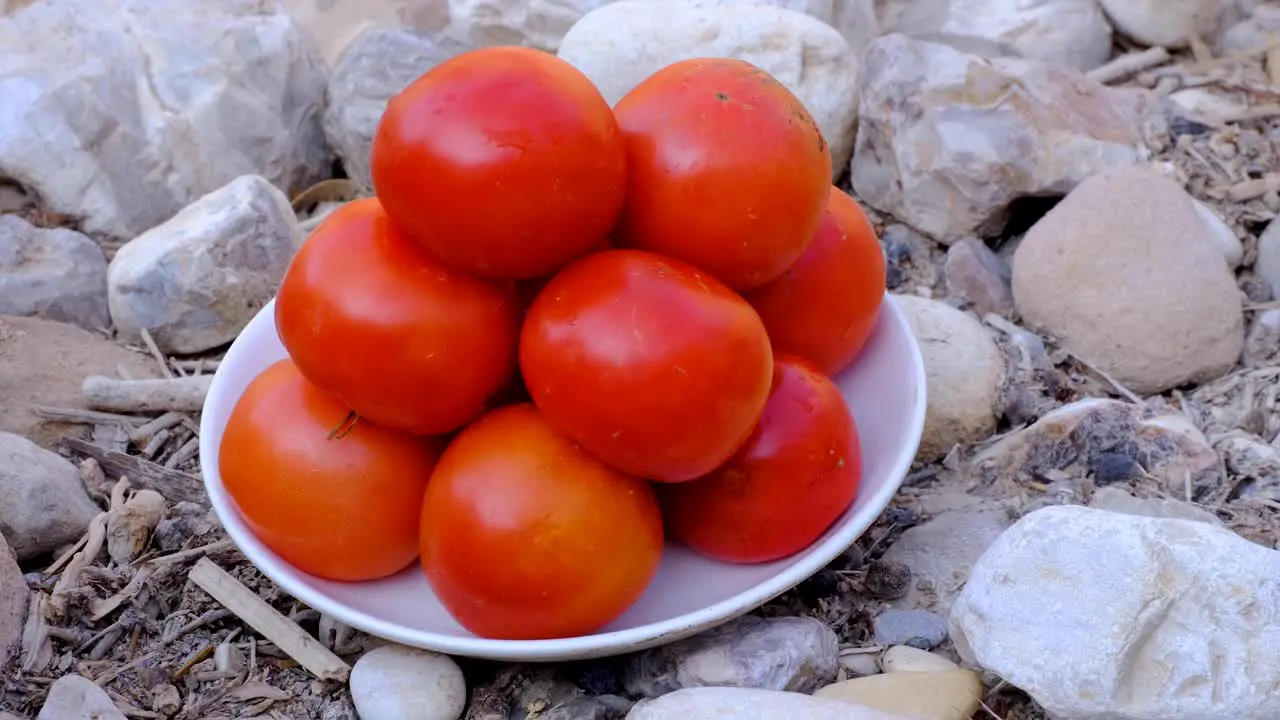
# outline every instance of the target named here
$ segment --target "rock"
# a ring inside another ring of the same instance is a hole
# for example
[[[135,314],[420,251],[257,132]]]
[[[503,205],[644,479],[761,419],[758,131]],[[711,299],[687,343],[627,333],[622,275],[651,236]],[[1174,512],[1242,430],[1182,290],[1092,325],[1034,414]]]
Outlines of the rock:
[[[10,432],[25,436],[42,445],[49,446],[69,430],[79,430],[83,427],[45,421],[33,411],[38,406],[73,408],[83,407],[82,382],[89,375],[113,375],[119,366],[136,378],[151,378],[157,374],[156,363],[150,357],[131,351],[98,335],[68,324],[32,318],[0,316],[0,401],[0,432]]]
[[[982,683],[974,672],[964,669],[932,672],[910,672],[887,674],[848,680],[824,687],[814,693],[815,697],[853,703],[885,712],[925,720],[969,720],[978,709],[983,691]]]
[[[881,664],[885,673],[914,672],[943,672],[960,668],[954,662],[942,656],[907,645],[898,645],[887,649],[881,659]]]
[[[448,2],[443,0],[283,0],[284,6],[297,23],[314,39],[325,62],[332,67],[342,53],[360,35],[374,28],[382,28],[392,30],[404,29],[413,32],[434,33],[447,29],[450,20]]]
[[[166,552],[174,552],[181,549],[189,541],[197,540],[219,528],[215,511],[193,502],[184,501],[175,504],[157,525],[153,535],[153,544],[160,550]]]
[[[1153,46],[1158,45],[1175,48],[1187,46],[1189,37],[1193,35],[1202,39],[1211,39],[1225,29],[1224,24],[1233,18],[1229,10],[1230,3],[1223,0],[1181,0],[1173,4],[1165,0],[1098,0],[1101,7],[1119,32],[1140,43]]]
[[[885,553],[882,559],[901,563],[912,568],[914,579],[903,598],[893,604],[896,608],[929,608],[944,617],[949,613],[951,604],[968,577],[969,569],[981,554],[1012,522],[1007,513],[998,507],[980,511],[964,510],[946,512],[904,531]]]
[[[1117,487],[1104,487],[1096,489],[1088,507],[1096,509],[1147,517],[1194,520],[1221,526],[1221,521],[1210,511],[1185,501],[1172,498],[1142,498],[1136,497]]]
[[[754,616],[744,616],[696,636],[630,656],[625,663],[622,676],[624,688],[632,696],[655,697],[684,688],[707,686],[727,686],[808,693],[835,679],[838,661],[838,639],[831,629],[816,619],[804,617],[782,617],[766,619]]]
[[[1234,492],[1242,498],[1258,497],[1274,502],[1280,502],[1280,453],[1273,446],[1239,433],[1233,433],[1219,441],[1216,448],[1222,456],[1227,469],[1233,475],[1241,479]]]
[[[702,687],[678,690],[651,701],[642,701],[626,716],[626,720],[765,720],[777,720],[783,718],[790,720],[922,720],[883,712],[836,700],[817,698],[794,692],[728,687]]]
[[[889,608],[885,610],[875,617],[873,622],[874,642],[881,645],[907,645],[925,650],[931,649],[941,644],[946,639],[947,625],[945,619],[934,613],[926,610],[898,609]]]
[[[456,663],[446,655],[390,644],[372,650],[361,656],[352,669],[350,680],[351,697],[361,720],[458,720],[465,708],[467,696],[464,676]]]
[[[946,244],[966,235],[997,235],[1004,226],[1010,204],[1020,197],[1064,194],[1086,178],[1106,168],[1136,162],[1143,143],[1138,118],[1146,97],[1143,93],[1108,88],[1067,67],[1014,58],[981,59],[945,46],[891,33],[872,42],[864,53],[859,86],[859,125],[851,170],[853,190],[861,200]]]
[[[937,267],[943,263],[934,260],[936,246],[921,234],[905,225],[895,223],[885,226],[880,238],[886,260],[886,288],[906,294],[933,288],[941,279]]]
[[[1206,205],[1198,200],[1192,198],[1192,204],[1209,232],[1209,236],[1217,243],[1229,268],[1234,269],[1239,267],[1243,261],[1244,250],[1241,242],[1232,229],[1211,209]]]
[[[272,298],[296,249],[301,245],[302,235],[287,197],[261,176],[243,176],[203,197],[166,222],[128,242],[117,252],[108,269],[110,311],[120,333],[136,337],[142,328],[147,328],[162,352],[180,354],[202,352],[232,341],[259,309]]]
[[[1244,365],[1251,367],[1260,367],[1274,364],[1280,357],[1280,309],[1273,309],[1262,310],[1255,315],[1253,322],[1247,335],[1243,355]]]
[[[468,49],[466,45],[443,35],[432,36],[401,28],[373,28],[359,35],[341,55],[329,79],[328,103],[324,116],[324,128],[326,137],[341,159],[348,176],[367,189],[371,188],[369,161],[373,136],[390,98],[424,73],[443,61]]]
[[[949,296],[959,299],[979,315],[990,313],[1008,315],[1015,308],[1010,284],[1011,267],[978,238],[962,238],[948,248],[943,272]]]
[[[1174,410],[1098,398],[1087,398],[1058,408],[1028,427],[1008,435],[976,455],[972,462],[983,478],[1029,479],[1059,473],[1079,477],[1091,473],[1096,477],[1101,469],[1121,456],[1133,461],[1140,474],[1156,481],[1163,491],[1173,496],[1184,496],[1188,479],[1196,498],[1217,487],[1222,479],[1218,456],[1202,433],[1182,414]]]
[[[164,497],[152,490],[144,489],[139,491],[109,517],[106,529],[106,539],[109,557],[117,564],[124,565],[136,558],[146,547],[152,532],[164,516],[166,505]]]
[[[1073,506],[1055,506],[1025,515],[982,556],[951,613],[951,635],[962,658],[997,674],[1033,697],[1056,720],[1164,720],[1171,718],[1266,720],[1280,716],[1280,697],[1272,691],[1280,681],[1280,586],[1273,580],[1280,571],[1280,555],[1213,524],[1177,519],[1147,518]],[[1027,632],[1027,620],[1034,619],[1036,632]]]
[[[1247,19],[1230,26],[1222,36],[1219,46],[1222,53],[1231,54],[1254,52],[1268,45],[1270,35],[1280,32],[1280,8],[1272,5],[1259,5],[1254,8],[1241,7],[1242,14],[1250,15]]]
[[[164,717],[171,717],[179,712],[182,708],[183,700],[176,686],[168,683],[163,683],[152,688],[151,706],[153,711]]]
[[[1006,373],[1004,357],[987,330],[973,317],[942,302],[908,295],[894,295],[893,299],[904,315],[921,348],[927,376],[928,394],[925,427],[917,457],[920,462],[930,462],[947,454],[953,446],[984,439],[995,430],[999,397]]]
[[[78,232],[61,228],[44,229],[36,227],[15,215],[0,215],[0,314],[37,317],[76,324],[90,330],[109,328],[111,322],[107,307],[106,260],[98,244]]]
[[[875,656],[869,653],[859,653],[857,654],[841,655],[839,659],[839,666],[853,676],[867,676],[881,673],[880,665]]]
[[[859,63],[857,54],[841,34],[823,22],[802,13],[770,5],[735,3],[691,3],[686,0],[617,0],[588,13],[569,30],[559,48],[558,56],[577,67],[595,83],[611,106],[642,81],[665,66],[681,60],[700,57],[734,57],[754,64],[773,75],[803,102],[829,144],[833,161],[833,179],[841,175],[851,153],[857,110],[856,87]]]
[[[1259,236],[1258,243],[1257,258],[1255,262],[1254,269],[1269,286],[1273,297],[1280,298],[1280,222],[1272,220]]]
[[[82,230],[127,240],[171,217],[186,204],[244,174],[259,173],[282,189],[302,188],[327,175],[332,160],[320,124],[326,84],[324,68],[310,41],[282,8],[252,0],[204,0],[176,3],[166,0],[42,0],[21,13],[0,21],[0,96],[6,97],[5,114],[0,120],[0,177],[12,178],[42,199],[46,209],[81,219]]]
[[[30,593],[14,553],[7,543],[4,537],[0,534],[0,667],[8,667],[9,660],[15,656],[23,632],[24,624],[30,600]]]
[[[869,42],[881,34],[875,6],[875,0],[687,0],[687,4],[706,6],[711,5],[769,5],[806,14],[823,22],[840,32],[859,57]]]
[[[126,716],[117,708],[107,692],[91,681],[79,675],[69,674],[58,679],[49,687],[48,696],[35,720],[126,720]]]
[[[85,492],[77,468],[64,458],[40,447],[21,436],[0,432],[0,531],[20,560],[26,560],[79,540],[99,510]]]
[[[509,45],[526,45],[554,52],[562,45],[562,40],[573,25],[590,12],[608,4],[613,0],[448,0],[452,24],[451,32],[467,42],[476,46]]]
[[[1111,28],[1095,0],[1045,0],[1029,3],[1018,0],[881,0],[882,14],[886,19],[885,32],[898,32],[923,39],[938,35],[957,37],[1007,45],[1016,56],[1072,67],[1084,71],[1100,66],[1108,60],[1112,45]]]
[[[1154,394],[1184,384],[1214,379],[1230,370],[1240,357],[1244,342],[1242,298],[1217,242],[1183,189],[1159,172],[1140,167],[1113,169],[1086,180],[1030,229],[1014,256],[1012,288],[1017,308],[1025,322],[1058,338],[1062,345],[1138,394]]]

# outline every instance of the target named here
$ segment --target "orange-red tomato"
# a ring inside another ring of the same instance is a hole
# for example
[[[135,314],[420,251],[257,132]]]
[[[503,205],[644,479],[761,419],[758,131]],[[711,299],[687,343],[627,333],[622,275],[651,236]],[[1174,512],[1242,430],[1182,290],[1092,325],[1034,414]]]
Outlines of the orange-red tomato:
[[[549,53],[522,47],[490,47],[463,53],[435,66],[390,100],[374,137],[370,159],[373,185],[389,215],[442,261],[481,276],[525,278],[546,274],[585,252],[609,233],[621,208],[625,191],[625,154],[614,116],[598,90],[579,70]]]
[[[511,284],[483,280],[443,265],[390,222],[375,198],[353,201],[335,211],[315,229],[291,262],[278,293],[274,310],[278,333],[291,358],[310,381],[336,396],[361,415],[380,424],[420,434],[444,434],[479,416],[489,396],[506,386],[514,372],[521,313]]]
[[[347,406],[308,382],[289,359],[273,364],[250,383],[234,407],[224,431],[218,458],[221,481],[252,532],[271,550],[298,569],[318,577],[341,581],[363,581],[389,576],[412,564],[418,553],[420,507],[426,487],[443,445],[439,439],[417,436],[351,418]]]
[[[765,71],[737,59],[694,59],[673,63],[643,81],[619,101],[614,109],[627,148],[628,195],[617,233],[623,245],[667,255],[704,269],[738,291],[761,285],[781,275],[803,252],[818,225],[831,181],[831,156],[825,140],[804,106],[790,91]]]
[[[661,515],[650,484],[612,469],[551,428],[533,405],[526,403],[498,409],[464,429],[447,448],[432,477],[422,505],[421,555],[423,567],[437,597],[461,626],[482,637],[506,639],[546,639],[591,634],[621,615],[638,600],[657,570],[663,544]]]
[[[709,275],[682,262],[638,250],[611,250],[583,257],[553,277],[528,310],[520,341],[520,365],[531,397],[553,426],[608,463],[628,473],[663,482],[684,482],[705,474],[729,458],[748,437],[767,400],[772,372],[772,351],[760,316],[739,296]]]
[[[767,562],[789,556],[810,546],[852,505],[861,480],[860,446],[853,417],[834,382],[801,358],[780,354],[775,357],[773,385],[767,406],[751,438],[730,461],[703,479],[658,488],[669,533],[699,553],[721,561],[737,563]]]
[[[765,285],[743,294],[763,319],[776,351],[798,355],[814,363],[825,373],[833,375],[848,365],[865,345],[874,328],[886,289],[886,270],[883,252],[869,220],[855,201],[840,189],[831,187],[826,211],[813,240],[799,260],[780,277]]]

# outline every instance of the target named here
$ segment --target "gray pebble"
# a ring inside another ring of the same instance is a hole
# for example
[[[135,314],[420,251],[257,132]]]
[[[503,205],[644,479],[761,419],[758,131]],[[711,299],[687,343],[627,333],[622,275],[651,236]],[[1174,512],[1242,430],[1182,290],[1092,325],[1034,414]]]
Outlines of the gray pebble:
[[[910,610],[888,609],[876,617],[873,622],[875,643],[883,645],[895,645],[904,644],[924,650],[932,649],[943,642],[947,635],[947,621],[937,614],[926,610]]]

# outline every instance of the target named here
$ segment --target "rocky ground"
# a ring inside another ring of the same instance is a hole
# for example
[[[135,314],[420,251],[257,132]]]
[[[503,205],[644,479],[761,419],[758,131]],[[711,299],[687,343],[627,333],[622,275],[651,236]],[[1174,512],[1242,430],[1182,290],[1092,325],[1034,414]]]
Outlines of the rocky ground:
[[[1280,717],[1280,553],[1280,223],[1280,5],[1252,0],[1159,3],[1124,0],[849,0],[527,0],[285,0],[282,6],[256,0],[0,0],[0,534],[0,718],[353,718],[360,703],[364,719],[585,720],[695,718],[709,706],[736,708],[734,718],[1258,720]],[[417,654],[350,630],[285,596],[238,555],[211,514],[198,477],[197,414],[221,352],[272,293],[294,249],[328,210],[367,191],[369,140],[387,97],[432,65],[471,46],[517,42],[555,51],[589,75],[612,101],[660,65],[691,55],[736,55],[766,67],[808,104],[837,157],[838,181],[873,213],[889,263],[889,285],[920,339],[929,374],[928,420],[916,467],[883,518],[834,565],[752,615],[702,636],[624,659],[543,667],[516,667]],[[406,671],[437,681],[388,691]],[[742,689],[812,692],[825,700]]]

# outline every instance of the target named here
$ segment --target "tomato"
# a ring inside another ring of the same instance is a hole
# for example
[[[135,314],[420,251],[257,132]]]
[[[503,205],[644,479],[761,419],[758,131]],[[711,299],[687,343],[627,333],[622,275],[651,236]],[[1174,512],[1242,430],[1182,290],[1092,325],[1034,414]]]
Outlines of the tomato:
[[[779,278],[743,295],[762,316],[776,351],[798,355],[813,362],[825,373],[833,376],[850,363],[866,343],[872,333],[886,289],[886,270],[884,256],[871,223],[856,202],[839,188],[831,187],[826,211],[813,240],[799,260]]]
[[[418,554],[419,511],[426,486],[444,444],[436,438],[424,438],[351,418],[348,406],[309,383],[290,360],[281,360],[253,379],[233,408],[224,431],[218,458],[221,481],[248,526],[261,542],[294,567],[321,578],[340,581],[363,581],[389,576],[411,565]]]
[[[377,423],[421,434],[442,434],[457,428],[482,413],[487,398],[506,385],[514,372],[521,314],[512,284],[486,281],[447,267],[420,247],[389,221],[375,198],[353,201],[335,211],[315,229],[291,262],[277,295],[275,312],[278,335],[292,359],[309,380],[336,396],[361,415]]]
[[[767,400],[772,370],[772,353],[766,331],[757,313],[739,296],[709,275],[683,262],[638,250],[611,250],[583,257],[552,278],[528,310],[520,341],[520,365],[531,397],[553,426],[608,463],[628,473],[663,482],[687,481],[706,473],[729,458],[748,437]]]
[[[442,261],[475,274],[506,278],[526,278],[547,274],[589,249],[610,231],[622,206],[626,183],[625,154],[613,112],[591,81],[573,66],[549,53],[522,47],[490,47],[463,53],[435,66],[390,100],[374,136],[370,160],[373,185],[389,215]]]
[[[861,456],[856,426],[848,407],[834,382],[805,360],[779,353],[775,358],[772,389],[761,419],[747,443],[724,465],[703,478],[686,483],[658,487],[669,534],[696,551],[717,560],[735,563],[767,562],[789,556],[810,546],[850,507],[856,496],[861,477]]]
[[[671,64],[643,81],[617,103],[614,110],[626,144],[629,194],[617,229],[622,245],[668,255],[706,270],[737,291],[759,286],[782,274],[803,252],[819,223],[831,181],[831,157],[826,142],[803,104],[784,86],[764,71],[737,59],[694,59]]]
[[[432,477],[422,505],[421,561],[437,598],[463,627],[481,637],[520,640],[559,638],[591,634],[618,617],[637,601],[656,573],[664,542],[661,515],[650,484],[612,469],[551,428],[533,405],[526,403],[495,410],[461,432],[446,449]]]

